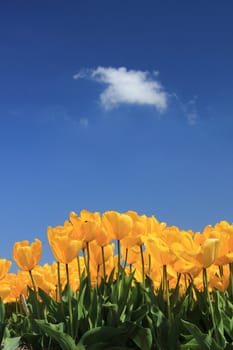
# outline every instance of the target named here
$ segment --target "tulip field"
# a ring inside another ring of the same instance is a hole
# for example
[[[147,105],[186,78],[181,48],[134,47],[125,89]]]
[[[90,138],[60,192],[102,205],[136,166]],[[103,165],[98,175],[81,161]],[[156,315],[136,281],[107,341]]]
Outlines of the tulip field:
[[[154,350],[200,349],[207,350],[233,349],[233,224],[222,220],[213,226],[207,225],[202,232],[195,232],[178,228],[159,221],[153,216],[140,215],[132,210],[122,214],[116,211],[107,211],[102,214],[82,210],[79,215],[73,212],[62,226],[48,227],[47,237],[55,261],[51,264],[39,265],[43,247],[42,242],[38,239],[31,243],[25,240],[14,243],[12,257],[19,269],[17,273],[10,273],[11,262],[1,257],[0,262],[0,347],[4,350],[25,349],[38,350],[106,350],[125,350],[129,349]]]

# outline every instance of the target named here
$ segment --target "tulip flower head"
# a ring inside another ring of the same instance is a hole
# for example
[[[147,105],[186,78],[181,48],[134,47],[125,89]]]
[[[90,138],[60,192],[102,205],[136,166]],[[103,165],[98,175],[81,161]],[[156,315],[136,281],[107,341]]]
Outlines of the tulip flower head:
[[[9,260],[5,259],[0,259],[0,280],[4,279],[4,278],[6,275],[11,266],[11,262]]]
[[[102,215],[106,217],[110,224],[112,228],[112,231],[114,239],[121,240],[125,237],[129,235],[131,233],[133,226],[133,220],[130,216],[126,214],[122,214],[115,211],[107,211]]]
[[[42,243],[39,239],[35,239],[35,243],[34,241],[30,246],[28,240],[20,241],[22,242],[17,242],[14,244],[13,253],[13,258],[19,268],[25,271],[30,271],[34,269],[34,268],[38,263],[41,257],[42,251]]]
[[[209,238],[205,240],[201,248],[201,253],[199,256],[199,260],[203,266],[205,268],[209,267],[212,263],[213,264],[218,256],[219,244],[220,243],[219,239],[215,238]]]
[[[82,247],[82,241],[76,240],[77,239],[72,239],[70,236],[69,229],[66,233],[66,231],[62,232],[56,230],[51,227],[48,227],[48,238],[51,249],[57,261],[66,264],[70,263],[75,257],[77,257]]]

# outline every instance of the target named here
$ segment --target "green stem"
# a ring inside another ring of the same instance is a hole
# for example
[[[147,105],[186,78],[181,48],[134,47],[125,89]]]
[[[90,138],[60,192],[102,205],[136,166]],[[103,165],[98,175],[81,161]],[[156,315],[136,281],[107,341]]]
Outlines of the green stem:
[[[166,265],[163,265],[163,278],[164,280],[163,285],[165,289],[165,292],[167,305],[168,319],[170,323],[171,320],[171,309],[170,304],[169,287],[167,275],[167,269]]]
[[[32,274],[32,273],[31,269],[29,272],[32,283],[33,289],[36,295],[37,298],[37,294],[35,282]]]
[[[89,242],[86,242],[87,259],[87,273],[89,281],[90,285],[91,284],[90,269],[90,255]]]
[[[60,302],[61,302],[62,292],[61,288],[61,284],[60,269],[60,262],[57,261],[57,271],[58,285],[59,301]]]
[[[233,263],[229,263],[229,288],[228,288],[230,296],[232,296],[233,294]]]
[[[16,307],[15,310],[16,314],[20,313],[19,312],[18,298],[16,298],[15,307]]]
[[[204,289],[206,293],[208,302],[210,308],[210,312],[212,320],[214,332],[216,339],[217,343],[220,344],[221,344],[218,333],[217,329],[217,325],[215,319],[213,307],[208,286],[208,281],[207,272],[206,268],[203,268],[203,277]]]
[[[177,280],[174,292],[173,294],[174,296],[173,302],[173,306],[176,306],[177,300],[178,302],[179,295],[180,285],[181,273],[177,273]]]
[[[79,256],[77,256],[77,260],[78,270],[78,274],[80,283],[81,285],[81,269]]]
[[[117,288],[117,304],[119,300],[119,296],[120,290],[119,291],[120,280],[120,274],[121,276],[120,271],[121,267],[120,262],[121,253],[120,240],[117,240],[117,244],[118,260],[118,270],[116,282]]]
[[[64,306],[62,302],[62,287],[61,282],[60,267],[60,263],[61,262],[57,261],[57,272],[58,284],[57,288],[58,292],[58,302],[61,303],[61,310],[64,316]]]
[[[117,240],[117,244],[118,258],[118,276],[120,272],[120,259],[121,253],[120,244],[120,240]]]
[[[148,257],[149,261],[148,272],[148,276],[150,276],[151,272],[151,256],[149,253]]]
[[[126,251],[124,265],[124,271],[125,269],[127,264],[128,252],[128,248],[126,248]]]
[[[98,287],[98,279],[100,270],[100,266],[98,263],[97,267],[96,280],[96,286],[97,292],[99,288]]]
[[[179,292],[179,285],[181,277],[181,273],[178,273],[177,276],[177,280],[175,290],[178,290]]]
[[[141,262],[142,268],[142,277],[143,287],[145,284],[145,275],[144,262],[143,247],[144,246],[140,245]]]
[[[40,318],[39,313],[38,297],[37,294],[36,285],[33,277],[32,272],[33,271],[29,270],[29,274],[32,282],[34,293],[35,291],[36,305],[36,310],[38,319]]]
[[[84,247],[82,250],[83,254],[84,262],[86,272],[87,274],[87,255],[86,257],[87,253],[86,255],[86,250]]]
[[[69,312],[70,328],[70,334],[73,338],[73,315],[72,310],[71,297],[70,282],[69,273],[69,269],[68,264],[65,264],[66,268],[67,285],[68,289],[68,302]]]
[[[70,288],[70,282],[69,273],[69,269],[68,264],[65,264],[66,268],[66,276],[67,280],[67,284]]]
[[[104,278],[104,282],[106,282],[106,272],[105,259],[104,252],[104,248],[105,247],[101,246],[102,259],[103,265],[103,270]]]

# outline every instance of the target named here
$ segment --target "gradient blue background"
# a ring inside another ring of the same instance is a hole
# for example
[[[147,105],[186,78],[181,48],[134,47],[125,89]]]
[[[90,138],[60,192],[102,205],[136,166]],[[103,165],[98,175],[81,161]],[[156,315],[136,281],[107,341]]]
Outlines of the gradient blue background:
[[[208,224],[214,224],[223,219],[232,222],[233,210],[233,3],[229,1],[135,1],[92,1],[17,0],[0,2],[0,231],[0,257],[11,259],[13,244],[17,240],[40,238],[45,246],[41,263],[53,261],[47,241],[47,227],[62,224],[72,210],[78,212],[82,209],[101,212],[112,209],[120,211],[135,210],[141,214],[154,215],[161,221],[186,229],[201,230]],[[170,97],[167,110],[161,114],[152,106],[120,105],[114,109],[106,111],[99,102],[99,96],[103,89],[102,85],[87,79],[74,80],[73,76],[83,69],[95,69],[99,66],[131,69],[151,72],[159,70],[159,80]],[[190,102],[195,116],[194,126],[188,123],[187,115]]]

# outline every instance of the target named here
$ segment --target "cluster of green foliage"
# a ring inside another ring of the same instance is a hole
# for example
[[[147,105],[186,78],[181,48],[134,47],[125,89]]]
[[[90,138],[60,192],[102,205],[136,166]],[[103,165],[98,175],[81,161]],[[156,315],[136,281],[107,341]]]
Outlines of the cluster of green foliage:
[[[128,276],[123,269],[118,272],[115,280],[113,270],[107,281],[102,280],[98,287],[92,287],[88,278],[83,276],[81,280],[79,291],[74,293],[68,284],[62,293],[61,302],[57,302],[42,290],[35,291],[30,288],[27,300],[28,313],[23,311],[22,305],[14,303],[4,305],[0,301],[0,342],[3,350],[12,350],[24,345],[30,349],[45,350],[103,350],[107,349],[118,350],[136,349],[147,350],[153,349],[168,350],[189,350],[195,349],[212,350],[233,349],[233,298],[229,291],[222,292],[216,291],[209,294],[208,287],[201,291],[197,290],[191,281],[185,293],[181,294],[179,288],[179,278],[176,288],[168,291],[163,282],[156,292],[153,283],[148,276],[142,284],[135,280],[133,272]]]

